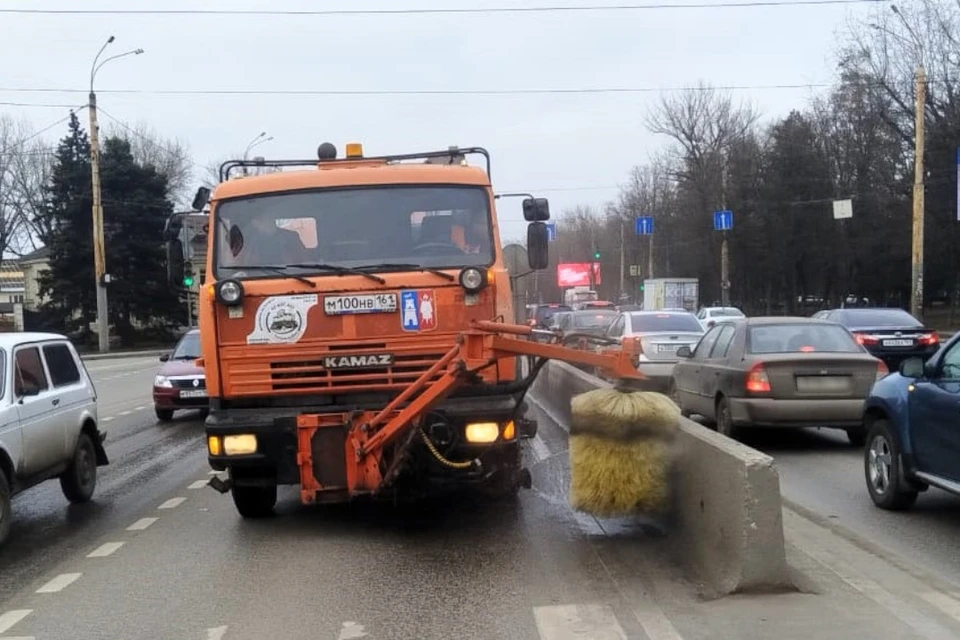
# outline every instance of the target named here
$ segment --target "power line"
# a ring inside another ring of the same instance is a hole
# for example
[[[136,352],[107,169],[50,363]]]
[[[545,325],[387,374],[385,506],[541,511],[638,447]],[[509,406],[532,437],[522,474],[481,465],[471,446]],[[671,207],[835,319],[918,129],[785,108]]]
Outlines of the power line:
[[[673,4],[662,3],[601,5],[596,4],[563,6],[551,5],[524,7],[450,8],[345,9],[293,10],[267,9],[263,10],[223,9],[200,10],[200,9],[30,9],[23,8],[0,9],[0,14],[41,15],[148,15],[197,16],[201,15],[222,16],[368,16],[391,15],[426,15],[435,14],[458,15],[554,13],[696,9],[761,8],[770,7],[815,6],[870,4],[879,4],[881,0],[783,0],[778,2],[770,0],[748,0],[739,2],[692,2]]]
[[[576,94],[616,94],[723,91],[789,90],[829,88],[835,83],[799,83],[793,84],[703,86],[655,87],[582,87],[560,88],[492,89],[417,89],[405,90],[291,89],[98,89],[97,94],[114,94],[168,96],[378,96],[432,96],[455,95],[478,96]],[[13,93],[51,93],[84,94],[89,90],[84,89],[45,87],[0,87],[0,92]],[[880,83],[863,83],[863,86],[880,86]]]
[[[77,108],[79,105],[69,104],[34,103],[30,102],[20,102],[0,101],[0,106],[30,107],[33,108]]]

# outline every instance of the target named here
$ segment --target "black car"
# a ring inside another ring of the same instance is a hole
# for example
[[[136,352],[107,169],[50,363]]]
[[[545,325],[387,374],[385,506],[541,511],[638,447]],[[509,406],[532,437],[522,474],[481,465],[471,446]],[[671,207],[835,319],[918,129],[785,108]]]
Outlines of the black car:
[[[546,329],[550,327],[552,318],[554,314],[562,312],[568,312],[572,311],[571,307],[560,304],[553,303],[549,304],[542,304],[536,306],[530,323],[536,328],[542,329]]]
[[[827,320],[841,324],[853,333],[859,343],[865,347],[870,354],[884,361],[892,372],[896,370],[901,362],[911,357],[921,357],[924,361],[937,352],[940,345],[938,333],[924,327],[923,323],[904,310],[896,308],[843,308],[817,312],[813,317],[817,319]]]

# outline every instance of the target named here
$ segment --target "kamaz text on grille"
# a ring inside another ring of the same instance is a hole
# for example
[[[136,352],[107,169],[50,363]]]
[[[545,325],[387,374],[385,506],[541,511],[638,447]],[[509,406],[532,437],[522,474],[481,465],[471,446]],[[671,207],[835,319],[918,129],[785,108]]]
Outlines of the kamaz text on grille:
[[[367,355],[335,356],[328,356],[324,357],[323,362],[324,367],[329,369],[344,368],[372,368],[389,366],[393,364],[394,358],[392,354],[365,354]]]

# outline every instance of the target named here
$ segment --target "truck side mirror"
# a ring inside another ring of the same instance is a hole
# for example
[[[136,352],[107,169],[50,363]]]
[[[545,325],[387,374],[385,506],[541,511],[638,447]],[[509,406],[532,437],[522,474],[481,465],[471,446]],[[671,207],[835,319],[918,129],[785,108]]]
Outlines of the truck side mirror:
[[[211,192],[209,188],[201,186],[198,189],[192,202],[192,208],[196,211],[202,211],[209,201]]]
[[[171,287],[180,288],[184,287],[185,267],[185,262],[183,248],[181,241],[177,238],[169,238],[166,243],[167,271],[168,282]]]
[[[549,254],[548,250],[549,242],[549,236],[547,225],[543,221],[531,222],[528,226],[527,248],[528,263],[531,270],[540,270],[548,268],[549,263]]]
[[[529,222],[543,222],[550,219],[549,206],[547,198],[525,198],[522,203],[524,219]]]

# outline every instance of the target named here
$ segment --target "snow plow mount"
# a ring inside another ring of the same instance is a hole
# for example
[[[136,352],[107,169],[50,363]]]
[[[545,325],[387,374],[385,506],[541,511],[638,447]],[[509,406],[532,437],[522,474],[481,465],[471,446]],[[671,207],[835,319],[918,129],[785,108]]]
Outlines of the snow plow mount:
[[[390,482],[406,451],[419,431],[420,419],[480,371],[497,364],[500,359],[519,356],[558,360],[599,368],[615,379],[644,379],[637,367],[640,345],[637,339],[625,338],[619,348],[598,353],[558,345],[520,339],[536,333],[532,327],[487,321],[474,321],[469,329],[458,336],[456,345],[380,411],[359,411],[348,413],[300,414],[297,419],[298,449],[297,463],[300,468],[302,503],[313,503],[325,496],[338,501],[349,496],[376,492]],[[405,440],[397,450],[388,469],[383,470],[381,463],[383,450],[401,438]]]

